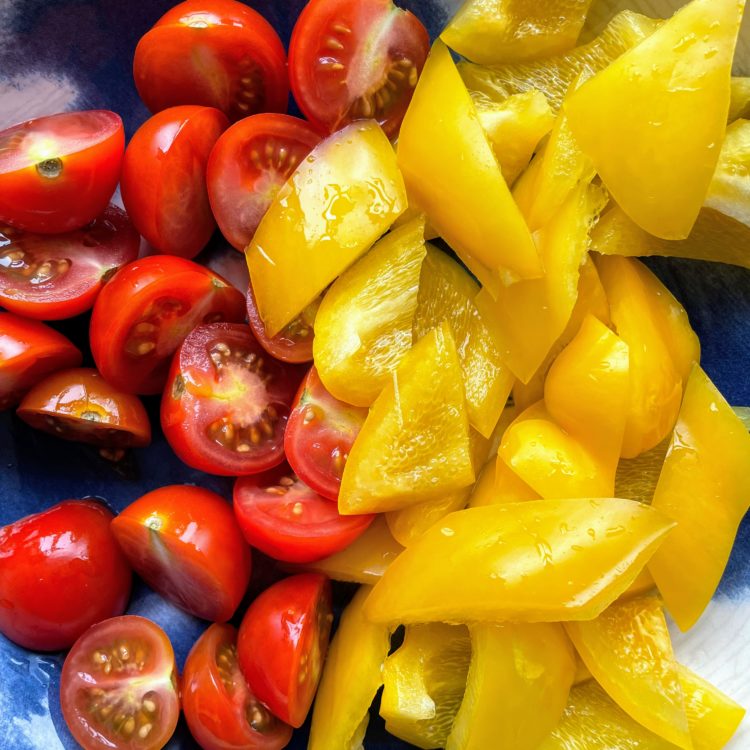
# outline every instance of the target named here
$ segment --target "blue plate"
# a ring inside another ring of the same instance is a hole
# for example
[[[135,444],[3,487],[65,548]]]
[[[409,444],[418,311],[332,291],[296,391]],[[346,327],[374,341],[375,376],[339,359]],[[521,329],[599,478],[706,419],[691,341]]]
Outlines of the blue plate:
[[[66,109],[108,108],[121,113],[129,136],[147,116],[131,81],[132,56],[139,37],[174,3],[168,0],[5,0],[0,3],[0,128],[28,118]],[[119,511],[146,491],[171,483],[195,483],[231,497],[231,482],[190,470],[178,461],[157,431],[152,447],[134,452],[131,460],[117,470],[99,458],[92,449],[59,441],[30,429],[9,413],[0,414],[0,526],[70,497],[99,496]],[[750,271],[690,261],[657,260],[649,263],[685,306],[703,345],[703,367],[732,404],[750,404]],[[746,676],[750,669],[750,523],[744,523],[718,595],[697,627],[689,635],[674,634],[678,656],[746,705],[750,704],[750,689]],[[63,655],[34,655],[0,637],[0,749],[5,750],[54,750],[77,747],[60,714],[58,691]],[[166,630],[172,640],[180,665],[205,624],[179,611],[142,585],[136,587],[129,611],[152,618]],[[287,40],[304,0],[274,1],[248,3],[265,15]],[[413,0],[403,3],[419,15],[435,36],[447,20],[450,0]],[[217,238],[203,258],[230,276],[244,273],[240,257]],[[409,747],[386,734],[375,709],[365,744],[369,750],[395,750]],[[57,326],[85,348],[87,321],[84,317]],[[258,560],[251,591],[258,590],[273,577],[271,566]],[[197,747],[182,724],[168,747],[173,750]],[[307,730],[303,726],[289,747],[306,748]],[[750,735],[743,733],[730,746],[739,750],[750,746]],[[337,603],[343,604],[351,592],[351,587],[337,587]],[[156,400],[146,400],[153,416],[157,414]]]

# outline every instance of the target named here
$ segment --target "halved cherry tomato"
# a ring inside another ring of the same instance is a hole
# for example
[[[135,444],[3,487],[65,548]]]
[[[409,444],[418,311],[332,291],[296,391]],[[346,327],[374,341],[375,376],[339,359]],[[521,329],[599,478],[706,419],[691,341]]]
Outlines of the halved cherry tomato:
[[[427,30],[412,13],[396,7],[391,0],[311,0],[299,16],[292,35],[289,56],[289,67],[292,90],[299,107],[310,121],[332,133],[354,120],[375,118],[389,137],[395,137],[410,101],[429,51],[429,36]]]
[[[286,463],[262,474],[238,479],[234,487],[234,511],[245,538],[253,546],[277,560],[295,563],[309,563],[325,558],[347,547],[365,532],[374,519],[375,515],[340,516],[335,504],[315,493],[295,476]]]
[[[284,433],[299,377],[297,369],[282,364],[267,356],[245,324],[215,323],[198,327],[189,334],[175,354],[162,401],[161,421],[164,434],[178,457],[190,466],[214,474],[236,476],[258,473],[279,464],[284,458]]]
[[[153,588],[178,606],[197,617],[218,622],[226,621],[233,615],[248,586],[251,570],[251,554],[233,515],[231,507],[222,497],[208,490],[189,485],[171,485],[149,492],[130,505],[112,521],[112,529],[117,540],[134,569]]]
[[[91,368],[76,368],[55,372],[34,386],[23,399],[17,410],[18,416],[33,427],[68,440],[115,448],[143,447],[151,443],[151,431],[149,419],[143,404],[137,396],[119,391],[102,378],[98,372]]]
[[[105,210],[119,181],[124,147],[123,123],[118,114],[104,110],[64,113],[30,120],[0,132],[0,221],[30,232],[59,233],[79,229],[92,221]]]
[[[280,750],[288,744],[292,735],[292,728],[275,717],[257,698],[249,688],[239,669],[237,654],[237,630],[230,625],[213,624],[209,627],[193,646],[185,663],[182,679],[182,707],[191,733],[203,750]]]
[[[166,633],[152,621],[138,616],[129,615],[105,620],[90,628],[75,644],[65,660],[61,674],[60,697],[63,715],[70,732],[84,750],[112,750],[116,748],[131,750],[161,750],[175,731],[179,715],[178,677],[173,648]]]
[[[118,389],[131,393],[150,394],[160,393],[166,380],[172,355],[190,331],[201,323],[223,320],[241,321],[245,314],[245,297],[221,277],[204,267],[185,259],[166,256],[151,256],[136,261],[122,268],[104,288],[97,299],[91,319],[90,334],[91,349],[97,367],[103,376]]]
[[[235,248],[243,252],[276,194],[296,168],[322,139],[320,134],[306,121],[284,114],[267,113],[248,117],[230,127],[218,140],[210,156],[207,172],[207,187],[212,210],[222,233]]]
[[[141,239],[123,210],[111,205],[89,225],[81,229],[54,236],[29,233],[10,227],[0,228],[0,304],[8,310],[28,317],[45,320],[55,320],[73,317],[91,308],[101,288],[119,268],[137,258]]]
[[[121,189],[123,202],[136,228],[151,245],[163,253],[192,258],[206,245],[216,228],[206,189],[206,169],[210,153],[218,138],[228,125],[226,116],[217,109],[198,106],[182,106],[168,109],[153,116],[137,130],[127,147],[123,162]]]
[[[177,5],[165,14],[140,41],[136,49],[134,64],[134,76],[137,89],[146,106],[154,113],[175,105],[198,104],[219,108],[233,121],[264,111],[286,112],[289,88],[284,47],[272,26],[259,14],[248,6],[233,0],[192,0]]]
[[[24,393],[47,375],[58,370],[77,366],[81,364],[82,354],[66,337],[42,323],[19,317],[13,314],[0,312],[0,411],[14,406],[20,399]]]
[[[310,708],[317,687],[328,646],[333,617],[331,607],[331,589],[329,580],[322,574],[311,573],[292,576],[274,584],[256,598],[247,610],[240,627],[237,646],[240,667],[250,689],[276,716],[296,728],[303,724]]]
[[[111,512],[98,501],[68,500],[37,514],[28,516],[0,529],[0,632],[19,645],[34,650],[51,651],[69,648],[84,631],[102,619],[122,614],[127,604],[131,586],[131,571],[110,530]]]
[[[290,415],[285,436],[285,451],[290,465],[300,479],[316,492],[332,501],[337,501],[345,464],[352,446],[368,414],[368,409],[349,405],[337,399],[328,392],[321,381],[317,371],[313,365],[300,387]]]

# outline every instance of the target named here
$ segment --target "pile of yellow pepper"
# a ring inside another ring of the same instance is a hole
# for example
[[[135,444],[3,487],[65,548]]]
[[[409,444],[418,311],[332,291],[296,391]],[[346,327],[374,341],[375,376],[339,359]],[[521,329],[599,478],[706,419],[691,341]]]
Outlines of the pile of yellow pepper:
[[[351,548],[310,566],[340,580],[364,583],[344,613],[325,666],[312,720],[311,750],[360,748],[371,702],[382,685],[381,712],[389,731],[421,748],[538,750],[718,750],[728,742],[745,714],[742,708],[675,660],[663,607],[684,631],[695,624],[716,590],[750,499],[750,434],[701,368],[699,343],[683,307],[635,255],[679,256],[750,266],[750,120],[750,84],[730,76],[744,0],[694,0],[664,22],[623,11],[599,36],[576,48],[591,0],[469,0],[433,47],[394,148],[375,122],[355,123],[321,143],[282,189],[246,252],[255,294],[269,336],[279,331],[319,297],[313,356],[321,380],[334,397],[370,412],[347,460],[338,503],[341,514],[383,513]],[[391,634],[405,625],[403,644],[391,654]],[[425,240],[440,236],[461,262]],[[466,58],[457,65],[446,44]]]

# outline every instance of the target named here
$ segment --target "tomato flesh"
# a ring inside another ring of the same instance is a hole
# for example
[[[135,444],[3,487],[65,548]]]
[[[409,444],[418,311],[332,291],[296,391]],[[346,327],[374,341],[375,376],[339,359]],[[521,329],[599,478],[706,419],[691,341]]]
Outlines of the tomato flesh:
[[[63,715],[72,735],[84,750],[100,750],[116,748],[131,750],[157,750],[164,747],[176,728],[179,715],[179,703],[175,657],[170,641],[162,629],[150,620],[137,616],[128,615],[104,620],[86,631],[73,647],[65,660],[61,675],[60,695]]]

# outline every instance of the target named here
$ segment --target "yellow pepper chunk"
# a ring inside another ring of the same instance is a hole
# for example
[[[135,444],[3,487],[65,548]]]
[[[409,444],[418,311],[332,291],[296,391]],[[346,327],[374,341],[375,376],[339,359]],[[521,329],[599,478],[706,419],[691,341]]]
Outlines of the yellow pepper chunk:
[[[321,380],[328,391],[338,399],[357,406],[370,406],[391,377],[391,373],[412,346],[412,323],[417,304],[421,266],[426,253],[424,241],[424,224],[421,217],[389,233],[335,282],[324,296],[315,320],[314,359]]]
[[[628,588],[674,524],[648,506],[622,499],[563,499],[486,506],[458,511],[434,526],[394,561],[365,603],[366,615],[375,622],[412,623],[431,621],[464,622],[509,620],[516,621],[553,621],[594,618]]]
[[[459,359],[449,325],[444,323],[419,341],[405,357],[375,402],[352,448],[343,473],[338,502],[340,514],[348,515],[393,510],[437,497],[473,484],[475,478],[472,460],[468,421]]]
[[[731,68],[745,0],[693,0],[638,46],[630,50],[582,86],[564,104],[571,128],[582,150],[592,159],[598,173],[618,204],[639,226],[656,236],[674,240],[688,237],[705,199],[718,160],[730,103]]]
[[[750,199],[750,120],[739,120],[728,127],[717,167],[704,205],[749,226],[750,226],[750,211],[747,206]]]
[[[655,447],[633,458],[621,458],[617,468],[615,483],[615,496],[623,497],[649,504],[652,502],[653,496],[668,448],[669,440],[665,439]]]
[[[731,123],[741,118],[747,119],[750,115],[750,77],[732,77],[731,84],[730,113],[727,122]]]
[[[565,707],[576,670],[575,655],[561,625],[556,623],[512,624],[481,623],[470,626],[472,653],[465,695],[446,745],[446,750],[485,750],[496,747],[517,750],[534,750],[557,724]]]
[[[593,676],[619,706],[638,722],[676,746],[688,750],[692,748],[682,691],[667,624],[659,601],[651,596],[615,602],[596,619],[590,621],[566,623],[566,629],[578,652]]]
[[[382,669],[390,648],[390,630],[382,625],[373,624],[363,616],[363,605],[372,589],[362,585],[344,611],[340,623],[329,648],[315,700],[307,750],[356,750],[361,747],[369,719],[369,707],[382,683]]]
[[[714,594],[726,565],[740,522],[750,506],[750,436],[745,426],[703,371],[696,364],[688,381],[678,419],[654,495],[652,506],[679,523],[661,554],[653,559],[650,569],[669,612],[684,632],[696,622]]]
[[[375,121],[354,123],[326,139],[305,159],[278,193],[263,219],[246,251],[248,267],[260,314],[269,336],[275,335],[297,316],[340,274],[364,253],[406,208],[406,191],[391,144]]]
[[[542,268],[534,242],[521,214],[511,195],[483,129],[471,98],[457,71],[448,49],[439,41],[434,44],[401,127],[398,146],[398,159],[410,197],[448,244],[467,262],[476,261],[488,270],[488,276],[498,285],[541,275]]]

